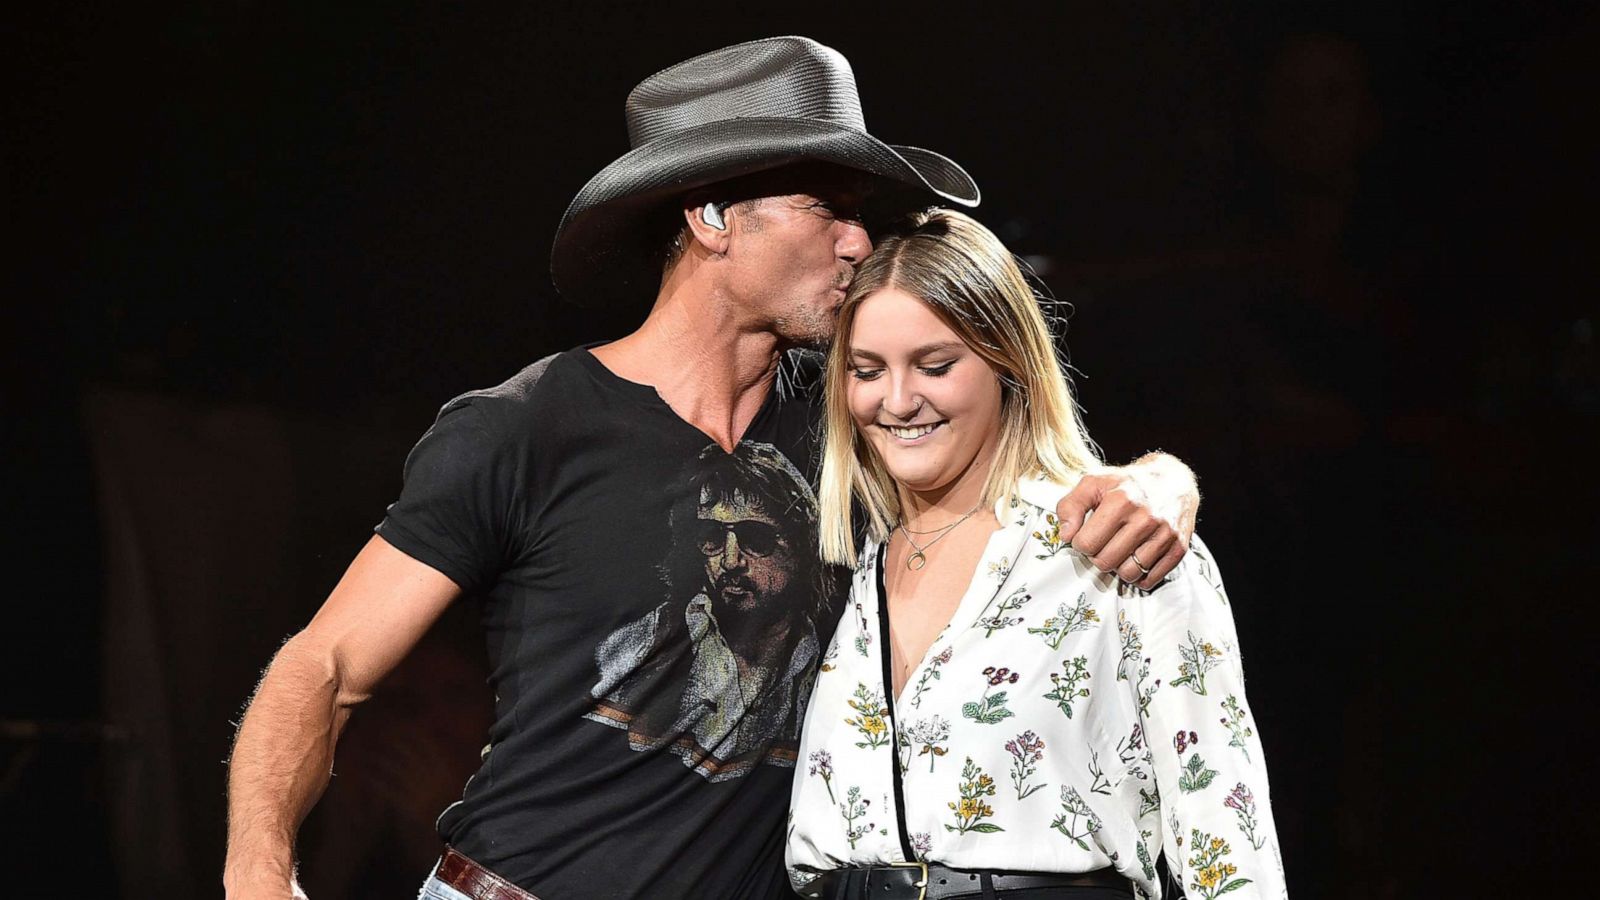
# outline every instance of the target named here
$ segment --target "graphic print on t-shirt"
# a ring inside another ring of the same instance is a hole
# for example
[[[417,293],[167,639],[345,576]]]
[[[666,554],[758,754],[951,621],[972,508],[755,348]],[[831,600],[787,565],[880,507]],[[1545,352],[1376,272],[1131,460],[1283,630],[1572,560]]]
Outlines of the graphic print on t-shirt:
[[[826,580],[816,560],[817,510],[813,492],[797,468],[770,443],[741,442],[731,454],[712,443],[681,473],[681,493],[671,511],[671,540],[660,570],[667,599],[642,617],[612,632],[595,650],[600,677],[590,693],[596,702],[587,719],[626,731],[630,746],[636,751],[670,750],[694,771],[713,782],[739,777],[760,763],[792,767],[818,656],[817,616],[824,607]]]

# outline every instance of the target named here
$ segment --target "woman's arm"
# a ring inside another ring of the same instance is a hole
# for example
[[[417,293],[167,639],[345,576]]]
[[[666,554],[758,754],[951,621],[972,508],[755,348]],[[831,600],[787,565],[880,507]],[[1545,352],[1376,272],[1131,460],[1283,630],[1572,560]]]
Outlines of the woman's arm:
[[[1251,707],[1245,695],[1243,673],[1232,611],[1216,567],[1203,543],[1197,540],[1170,584],[1130,605],[1136,611],[1132,637],[1149,663],[1137,686],[1146,742],[1153,756],[1169,867],[1193,900],[1209,900],[1225,893],[1238,898],[1286,896],[1286,890],[1271,808],[1267,771]]]

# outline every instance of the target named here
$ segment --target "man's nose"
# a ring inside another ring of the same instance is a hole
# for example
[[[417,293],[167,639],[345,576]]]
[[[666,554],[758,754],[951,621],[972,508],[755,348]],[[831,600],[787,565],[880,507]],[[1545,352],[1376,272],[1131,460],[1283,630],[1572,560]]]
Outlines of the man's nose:
[[[835,225],[842,230],[837,242],[837,250],[839,258],[848,261],[854,266],[860,265],[872,251],[873,245],[864,225],[858,221],[841,219]]]

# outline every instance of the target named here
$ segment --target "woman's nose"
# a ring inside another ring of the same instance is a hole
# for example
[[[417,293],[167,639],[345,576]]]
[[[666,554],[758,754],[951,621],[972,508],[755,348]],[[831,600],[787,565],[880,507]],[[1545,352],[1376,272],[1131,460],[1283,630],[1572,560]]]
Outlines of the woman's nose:
[[[889,415],[902,421],[910,421],[918,414],[923,402],[922,398],[914,392],[908,378],[899,376],[891,376],[889,393],[884,402],[884,409]]]

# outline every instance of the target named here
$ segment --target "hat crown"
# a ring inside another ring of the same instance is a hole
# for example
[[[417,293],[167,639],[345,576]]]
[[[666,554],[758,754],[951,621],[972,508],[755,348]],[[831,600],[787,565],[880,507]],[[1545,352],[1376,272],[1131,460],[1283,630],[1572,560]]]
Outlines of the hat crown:
[[[714,122],[745,118],[811,119],[865,132],[865,126],[854,76],[848,61],[839,52],[805,37],[779,37],[750,42],[712,51],[662,70],[641,82],[630,94],[625,107],[630,145],[635,148],[683,130]]]

